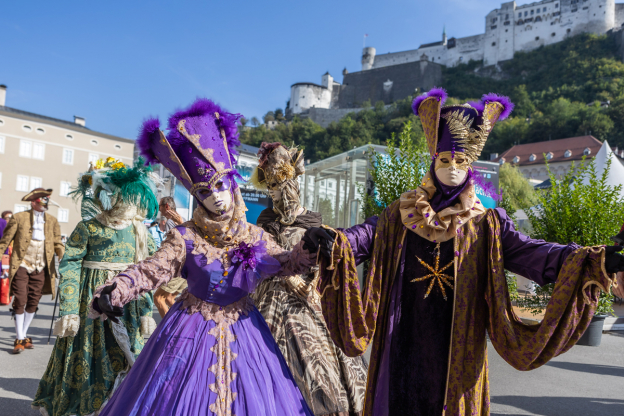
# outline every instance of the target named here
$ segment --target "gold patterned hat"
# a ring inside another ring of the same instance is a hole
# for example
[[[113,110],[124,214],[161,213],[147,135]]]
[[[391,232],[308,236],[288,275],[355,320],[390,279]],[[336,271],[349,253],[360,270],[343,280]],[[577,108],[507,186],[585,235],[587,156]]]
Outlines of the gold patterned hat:
[[[492,93],[484,95],[480,102],[472,102],[461,105],[443,106],[447,96],[446,91],[440,88],[436,88],[414,99],[412,106],[414,113],[420,117],[430,155],[435,158],[438,153],[449,151],[464,152],[467,160],[471,163],[478,159],[489,135],[496,122],[509,116],[514,106],[508,97],[501,96]]]
[[[252,175],[250,181],[257,189],[266,190],[269,185],[279,186],[290,180],[294,179],[305,172],[303,155],[303,151],[295,148],[288,149],[278,142],[274,143],[269,143],[263,142],[258,153],[259,159],[259,164]]]

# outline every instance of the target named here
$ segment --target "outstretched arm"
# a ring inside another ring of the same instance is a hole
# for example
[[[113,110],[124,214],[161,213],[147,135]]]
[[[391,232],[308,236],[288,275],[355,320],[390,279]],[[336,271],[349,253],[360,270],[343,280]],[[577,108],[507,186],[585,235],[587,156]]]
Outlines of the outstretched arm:
[[[503,208],[496,208],[500,220],[504,265],[507,270],[532,280],[541,286],[550,283],[554,283],[566,258],[580,246],[574,243],[564,245],[533,239],[517,231],[512,221]]]
[[[168,233],[167,238],[162,244],[159,250],[151,257],[131,267],[118,275],[107,284],[99,287],[95,293],[89,316],[93,318],[101,315],[103,311],[99,311],[92,305],[98,301],[103,289],[116,283],[116,288],[110,293],[110,304],[114,307],[120,307],[146,293],[166,283],[174,277],[179,276],[186,257],[186,244],[177,228]]]
[[[358,265],[370,258],[372,254],[375,238],[378,219],[377,215],[366,219],[365,222],[346,229],[337,229],[346,236],[352,249],[356,265]]]

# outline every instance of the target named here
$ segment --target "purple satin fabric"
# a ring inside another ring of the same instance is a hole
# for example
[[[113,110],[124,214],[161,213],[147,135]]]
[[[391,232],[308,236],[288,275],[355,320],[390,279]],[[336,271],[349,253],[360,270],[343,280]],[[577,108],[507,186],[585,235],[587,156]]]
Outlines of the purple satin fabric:
[[[459,201],[458,197],[471,182],[473,173],[470,169],[463,183],[457,186],[448,186],[439,181],[435,173],[435,162],[431,163],[430,171],[435,188],[436,186],[436,191],[430,202],[431,207],[435,212],[439,212],[448,207],[454,205]]]
[[[215,415],[208,409],[217,399],[217,394],[208,387],[215,381],[215,374],[208,369],[217,362],[217,357],[211,349],[216,343],[216,338],[209,332],[216,326],[213,320],[206,321],[200,312],[189,315],[179,300],[169,311],[148,341],[129,373],[100,414],[102,416],[131,416],[173,415],[180,416]],[[232,414],[242,415],[293,416],[314,416],[304,399],[265,321],[255,306],[247,315],[243,314],[229,328],[236,340],[228,344],[236,356],[231,362],[231,369],[236,376],[229,386],[236,396],[231,407]],[[233,278],[241,267],[241,262],[235,263],[228,268],[225,277],[222,263],[218,260],[208,263],[205,255],[193,254],[193,241],[185,241],[188,254],[180,276],[187,279],[189,292],[198,298],[225,307],[249,294],[233,284]],[[256,268],[258,275],[272,267],[260,253],[262,249],[252,253],[261,257]],[[183,236],[187,228],[177,227]],[[246,274],[239,283],[244,287]],[[254,270],[252,280],[259,278]]]

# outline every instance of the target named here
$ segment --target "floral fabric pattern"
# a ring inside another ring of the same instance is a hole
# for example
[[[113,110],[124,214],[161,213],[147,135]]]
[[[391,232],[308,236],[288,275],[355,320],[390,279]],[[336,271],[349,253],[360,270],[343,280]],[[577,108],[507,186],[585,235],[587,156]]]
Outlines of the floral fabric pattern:
[[[57,339],[47,369],[40,382],[33,405],[44,408],[50,416],[89,415],[99,410],[110,394],[118,374],[129,365],[114,336],[109,322],[86,317],[96,288],[106,282],[109,275],[109,270],[95,270],[82,267],[83,260],[116,263],[132,263],[134,258],[135,233],[132,225],[120,231],[105,227],[96,220],[92,219],[79,223],[67,241],[65,254],[60,265],[60,316],[78,315],[80,320],[77,335]],[[120,319],[129,334],[131,352],[136,355],[141,351],[144,345],[143,335],[140,330],[142,318],[151,317],[153,306],[152,295],[148,293],[124,306],[124,315]],[[153,239],[148,238],[148,247],[151,255],[156,249]]]

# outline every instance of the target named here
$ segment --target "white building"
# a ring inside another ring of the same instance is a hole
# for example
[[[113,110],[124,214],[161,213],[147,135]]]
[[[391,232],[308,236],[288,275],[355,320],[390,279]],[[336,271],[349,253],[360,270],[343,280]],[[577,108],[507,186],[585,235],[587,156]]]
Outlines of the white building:
[[[503,3],[500,8],[492,11],[485,16],[485,33],[462,38],[448,38],[444,33],[441,41],[422,45],[416,49],[407,51],[377,55],[374,47],[364,48],[362,56],[362,70],[367,70],[418,61],[425,54],[431,62],[441,63],[446,66],[454,66],[474,60],[478,61],[483,60],[485,66],[494,65],[500,61],[512,59],[516,52],[533,50],[541,46],[548,45],[562,41],[567,37],[586,32],[598,34],[603,34],[612,29],[621,27],[624,22],[624,4],[615,4],[615,0],[546,0],[518,6],[515,1]]]

